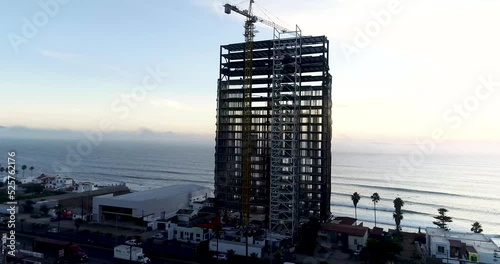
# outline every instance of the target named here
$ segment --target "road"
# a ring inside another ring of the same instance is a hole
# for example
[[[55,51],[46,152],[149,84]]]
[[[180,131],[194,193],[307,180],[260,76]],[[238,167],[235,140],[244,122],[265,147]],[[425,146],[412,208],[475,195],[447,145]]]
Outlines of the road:
[[[89,258],[88,264],[110,264],[115,263],[113,256],[113,249],[109,248],[79,244],[82,249],[86,252]],[[16,239],[19,244],[20,249],[32,250],[32,241],[37,237],[29,235],[21,234],[17,234]],[[148,264],[192,264],[196,262],[191,262],[172,259],[160,257],[150,257],[152,261]]]

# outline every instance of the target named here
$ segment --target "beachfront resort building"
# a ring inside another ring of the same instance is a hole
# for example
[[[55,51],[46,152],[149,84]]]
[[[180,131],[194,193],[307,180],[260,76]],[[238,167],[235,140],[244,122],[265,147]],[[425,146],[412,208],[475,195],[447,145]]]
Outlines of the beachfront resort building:
[[[298,36],[288,39],[257,41],[253,43],[251,98],[250,158],[251,168],[249,185],[250,220],[262,220],[265,226],[269,223],[297,226],[298,221],[313,217],[326,218],[330,215],[331,177],[331,139],[332,135],[331,100],[331,76],[329,72],[329,40],[324,36]],[[217,207],[230,211],[241,212],[245,190],[243,174],[244,153],[243,130],[245,85],[249,86],[245,76],[245,42],[220,46],[220,71],[217,93],[217,113],[215,159],[215,195]]]
[[[429,257],[435,258],[443,260],[443,263],[457,264],[466,263],[487,263],[489,264],[500,263],[500,248],[498,242],[489,238],[483,234],[471,233],[466,233],[447,231],[439,228],[427,227],[426,230],[427,251]]]
[[[176,215],[180,209],[187,209],[191,208],[194,202],[206,200],[211,191],[209,188],[192,184],[185,185],[175,185],[144,191],[131,193],[117,196],[110,194],[94,197],[93,202],[93,221],[102,223],[108,221],[112,223],[119,222],[123,225],[128,223],[132,225],[140,224],[141,225],[145,224],[152,228],[156,220],[163,219],[168,219]]]

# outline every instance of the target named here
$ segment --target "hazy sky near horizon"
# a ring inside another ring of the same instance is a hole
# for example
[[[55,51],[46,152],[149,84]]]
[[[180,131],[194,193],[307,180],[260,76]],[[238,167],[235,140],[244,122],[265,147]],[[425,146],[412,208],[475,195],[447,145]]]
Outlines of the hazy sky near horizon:
[[[216,96],[220,45],[243,41],[243,18],[237,14],[225,15],[220,0],[165,1],[161,0],[135,1],[58,0],[16,1],[0,0],[0,89],[2,102],[0,110],[0,126],[25,126],[30,128],[84,130],[97,129],[102,120],[110,120],[116,130],[148,130],[162,132],[213,134],[215,130]],[[298,23],[305,35],[326,35],[330,41],[330,66],[333,77],[333,130],[335,138],[355,138],[408,139],[429,137],[438,130],[452,140],[500,140],[500,37],[498,33],[500,2],[488,0],[392,0],[325,1],[274,0],[257,2],[255,14],[288,27]],[[134,100],[129,96],[148,74],[148,68],[157,69],[167,73],[156,89],[147,92],[145,99],[136,104],[125,117],[116,108],[127,100]],[[259,24],[256,40],[272,38],[272,30]],[[57,3],[57,9],[52,5],[47,13],[39,3]],[[26,34],[26,22],[36,29],[36,33]],[[45,13],[48,20],[44,23],[41,13]]]

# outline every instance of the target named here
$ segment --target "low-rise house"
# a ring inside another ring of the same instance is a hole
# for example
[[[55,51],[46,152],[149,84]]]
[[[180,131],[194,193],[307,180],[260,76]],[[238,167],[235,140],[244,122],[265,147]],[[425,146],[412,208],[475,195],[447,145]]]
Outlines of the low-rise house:
[[[191,209],[179,209],[176,214],[179,222],[188,222],[194,217],[198,214],[197,213],[195,210]]]
[[[368,239],[368,229],[367,227],[347,225],[342,224],[330,223],[321,224],[321,228],[319,234],[322,244],[341,247],[341,248],[351,250],[353,251],[360,250],[365,247]]]
[[[215,203],[215,198],[211,197],[209,197],[205,199],[204,204],[205,207],[214,207]]]
[[[426,230],[426,244],[429,257],[442,260],[452,264],[459,264],[464,262],[471,263],[494,263],[500,261],[495,255],[500,255],[500,247],[491,239],[482,234],[470,233],[465,233],[448,231],[438,228],[427,227]]]
[[[96,185],[97,184],[95,184],[91,182],[78,182],[80,183],[76,183],[74,188],[73,192],[77,192],[79,193],[93,191],[98,189]]]
[[[55,179],[55,177],[53,177],[43,174],[39,175],[41,176],[36,177],[33,181],[35,183],[43,184],[43,185],[47,184]]]
[[[164,230],[163,234],[166,240],[175,240],[183,242],[192,243],[198,243],[210,239],[212,233],[211,229],[193,226],[180,225],[177,216],[168,219],[156,220],[156,228],[159,230]]]
[[[74,182],[75,183],[73,179],[68,177],[57,176],[57,177],[50,179],[48,181],[45,185],[46,190],[47,189],[60,190],[65,190],[74,186]]]

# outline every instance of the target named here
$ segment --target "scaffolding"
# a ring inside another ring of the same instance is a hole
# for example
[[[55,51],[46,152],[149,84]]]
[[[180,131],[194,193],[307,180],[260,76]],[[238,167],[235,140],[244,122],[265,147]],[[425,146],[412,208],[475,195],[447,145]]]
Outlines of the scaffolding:
[[[271,174],[270,179],[271,183],[270,212],[270,231],[294,237],[298,228],[298,209],[299,184],[299,152],[300,106],[301,48],[301,30],[297,25],[295,32],[284,32],[274,29],[273,40],[273,71],[271,129]],[[294,35],[291,39],[290,34]]]

